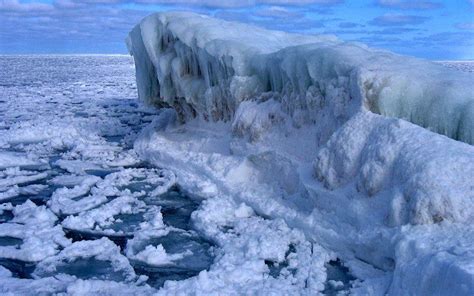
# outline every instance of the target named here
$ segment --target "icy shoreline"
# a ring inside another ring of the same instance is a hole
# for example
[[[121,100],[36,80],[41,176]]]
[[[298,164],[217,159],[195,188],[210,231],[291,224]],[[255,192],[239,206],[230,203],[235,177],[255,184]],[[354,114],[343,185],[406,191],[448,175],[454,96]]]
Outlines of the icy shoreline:
[[[292,227],[302,230],[307,238],[334,252],[345,261],[352,273],[362,281],[352,289],[353,293],[392,294],[446,294],[469,295],[474,289],[473,204],[474,148],[400,119],[381,116],[371,112],[409,119],[415,123],[469,143],[473,142],[473,100],[470,88],[472,74],[455,72],[440,65],[369,49],[360,44],[347,44],[330,37],[304,37],[253,29],[255,36],[239,36],[238,31],[249,27],[185,13],[166,13],[149,16],[130,33],[127,43],[136,63],[138,92],[141,99],[153,105],[174,107],[162,112],[135,142],[134,147],[141,157],[161,167],[169,168],[177,174],[178,182],[190,193],[209,198],[210,204],[229,200],[230,210],[243,202],[264,217],[281,218]],[[199,277],[182,283],[207,292],[219,288]],[[194,217],[205,233],[212,231],[199,223],[199,213]],[[164,288],[179,291],[180,283]],[[286,49],[288,45],[304,44]],[[214,208],[217,216],[222,209]]]
[[[131,57],[85,56],[37,57],[0,57],[0,65],[5,71],[0,73],[0,110],[5,119],[0,126],[0,218],[0,292],[18,295],[45,294],[97,295],[124,294],[153,295],[197,291],[233,294],[325,294],[345,293],[360,281],[345,267],[346,263],[334,253],[307,239],[300,230],[288,226],[284,220],[259,215],[249,206],[224,196],[203,201],[201,195],[193,198],[183,192],[171,171],[154,167],[140,159],[132,148],[138,134],[147,126],[152,130],[161,119],[161,110],[147,108],[137,101]],[[190,176],[189,183],[201,176],[198,171],[196,176]],[[17,71],[28,67],[29,71]]]

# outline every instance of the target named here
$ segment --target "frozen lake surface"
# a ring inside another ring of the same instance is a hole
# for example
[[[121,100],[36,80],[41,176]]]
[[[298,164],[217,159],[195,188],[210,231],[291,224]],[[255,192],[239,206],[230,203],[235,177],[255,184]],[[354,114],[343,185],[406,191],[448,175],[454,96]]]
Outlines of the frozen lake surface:
[[[147,108],[137,102],[133,63],[131,58],[123,56],[4,56],[0,58],[0,118],[0,200],[1,204],[0,227],[0,290],[22,292],[16,288],[21,278],[24,291],[33,286],[38,293],[49,290],[59,292],[79,279],[101,281],[107,290],[107,282],[134,283],[138,289],[159,288],[168,279],[178,280],[190,277],[209,267],[213,259],[213,246],[196,232],[190,224],[190,215],[199,205],[198,201],[190,198],[179,190],[172,172],[152,167],[142,162],[131,149],[137,133],[152,120],[157,110]]]
[[[142,129],[148,125],[159,111],[144,106],[137,101],[133,60],[126,56],[1,56],[0,61],[0,210],[0,291],[20,294],[79,293],[95,294],[108,293],[126,293],[153,294],[168,280],[181,281],[195,276],[206,277],[202,270],[211,270],[229,287],[247,282],[254,272],[264,273],[270,292],[280,287],[299,289],[317,289],[331,295],[348,290],[355,279],[334,255],[330,258],[319,247],[308,242],[300,232],[290,228],[280,220],[270,220],[257,216],[250,207],[240,205],[232,222],[223,216],[215,217],[204,210],[197,214],[200,200],[181,191],[173,172],[144,163],[133,150],[133,143]],[[203,233],[194,227],[193,216],[202,223],[217,227],[214,233]],[[328,274],[312,273],[311,268],[319,264]],[[324,286],[310,286],[312,282],[325,282]],[[172,290],[175,286],[170,282],[167,287]],[[319,254],[321,259],[311,259]]]

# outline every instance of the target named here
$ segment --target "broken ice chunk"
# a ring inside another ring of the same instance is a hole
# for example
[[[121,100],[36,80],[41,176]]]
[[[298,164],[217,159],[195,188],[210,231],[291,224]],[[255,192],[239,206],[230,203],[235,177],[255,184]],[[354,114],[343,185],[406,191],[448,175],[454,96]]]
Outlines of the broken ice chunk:
[[[106,238],[100,240],[76,242],[67,247],[55,256],[50,257],[40,262],[37,266],[33,273],[33,278],[41,278],[51,276],[62,273],[74,276],[81,279],[93,279],[130,282],[136,280],[137,277],[132,267],[129,263],[126,257],[120,254],[120,249],[113,242]]]

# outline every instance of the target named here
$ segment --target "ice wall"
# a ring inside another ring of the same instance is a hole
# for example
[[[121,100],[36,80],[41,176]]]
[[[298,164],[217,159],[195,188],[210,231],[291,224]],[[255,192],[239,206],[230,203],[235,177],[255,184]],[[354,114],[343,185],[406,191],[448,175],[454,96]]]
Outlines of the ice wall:
[[[333,132],[359,110],[364,109],[387,116],[402,118],[433,131],[470,144],[474,143],[474,97],[471,84],[474,77],[473,73],[462,73],[430,62],[369,48],[361,44],[343,42],[332,36],[299,35],[267,30],[243,24],[228,22],[191,13],[173,12],[150,15],[132,30],[127,39],[128,49],[135,59],[140,98],[150,103],[175,108],[183,121],[192,117],[201,116],[207,120],[232,120],[239,104],[247,100],[264,101],[271,98],[281,103],[283,111],[290,115],[294,126],[317,123],[327,129],[317,137],[324,143]]]

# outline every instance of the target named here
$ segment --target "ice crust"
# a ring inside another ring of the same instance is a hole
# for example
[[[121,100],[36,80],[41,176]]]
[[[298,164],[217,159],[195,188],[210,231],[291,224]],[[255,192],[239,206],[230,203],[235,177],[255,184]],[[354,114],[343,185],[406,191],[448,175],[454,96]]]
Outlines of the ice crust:
[[[134,28],[127,38],[127,45],[135,60],[138,92],[140,99],[159,107],[166,107],[141,134],[134,146],[139,156],[158,166],[172,169],[183,189],[198,196],[209,198],[193,216],[194,224],[228,254],[236,254],[252,240],[252,231],[265,237],[266,231],[251,227],[267,223],[252,217],[252,211],[277,223],[279,217],[288,225],[302,231],[318,251],[312,269],[322,273],[310,280],[304,276],[293,278],[284,273],[280,275],[281,282],[257,281],[257,275],[264,273],[260,262],[236,262],[224,255],[217,258],[210,271],[182,282],[165,284],[162,293],[177,293],[193,289],[207,294],[218,291],[256,293],[255,286],[266,286],[268,293],[322,292],[326,278],[323,266],[336,252],[360,281],[352,284],[351,293],[358,295],[422,295],[426,294],[449,295],[453,290],[459,295],[470,295],[474,288],[474,250],[472,241],[474,154],[474,104],[472,88],[473,74],[448,68],[442,65],[369,48],[361,44],[342,42],[333,37],[305,36],[269,31],[189,13],[172,13],[152,14]],[[223,265],[246,271],[238,282],[219,276]],[[249,248],[258,258],[278,263],[284,260],[280,255]],[[301,281],[315,285],[301,290],[285,290],[280,284],[288,280],[298,287]],[[299,239],[285,233],[284,238],[299,244]],[[241,202],[253,211],[238,210]],[[235,238],[222,229],[238,232]],[[241,280],[254,284],[239,287]],[[270,234],[269,245],[277,245]]]
[[[343,42],[334,37],[290,34],[282,32],[270,31],[242,24],[228,22],[192,13],[173,12],[150,15],[132,30],[127,39],[128,50],[135,57],[138,92],[141,99],[155,105],[173,106],[184,120],[198,115],[211,120],[231,120],[242,101],[274,99],[281,103],[282,110],[290,115],[292,123],[297,126],[315,122],[326,127],[327,132],[320,135],[323,141],[355,112],[364,109],[387,116],[401,118],[457,140],[474,144],[474,98],[471,85],[473,74],[452,70],[437,64],[369,48],[363,44]]]

